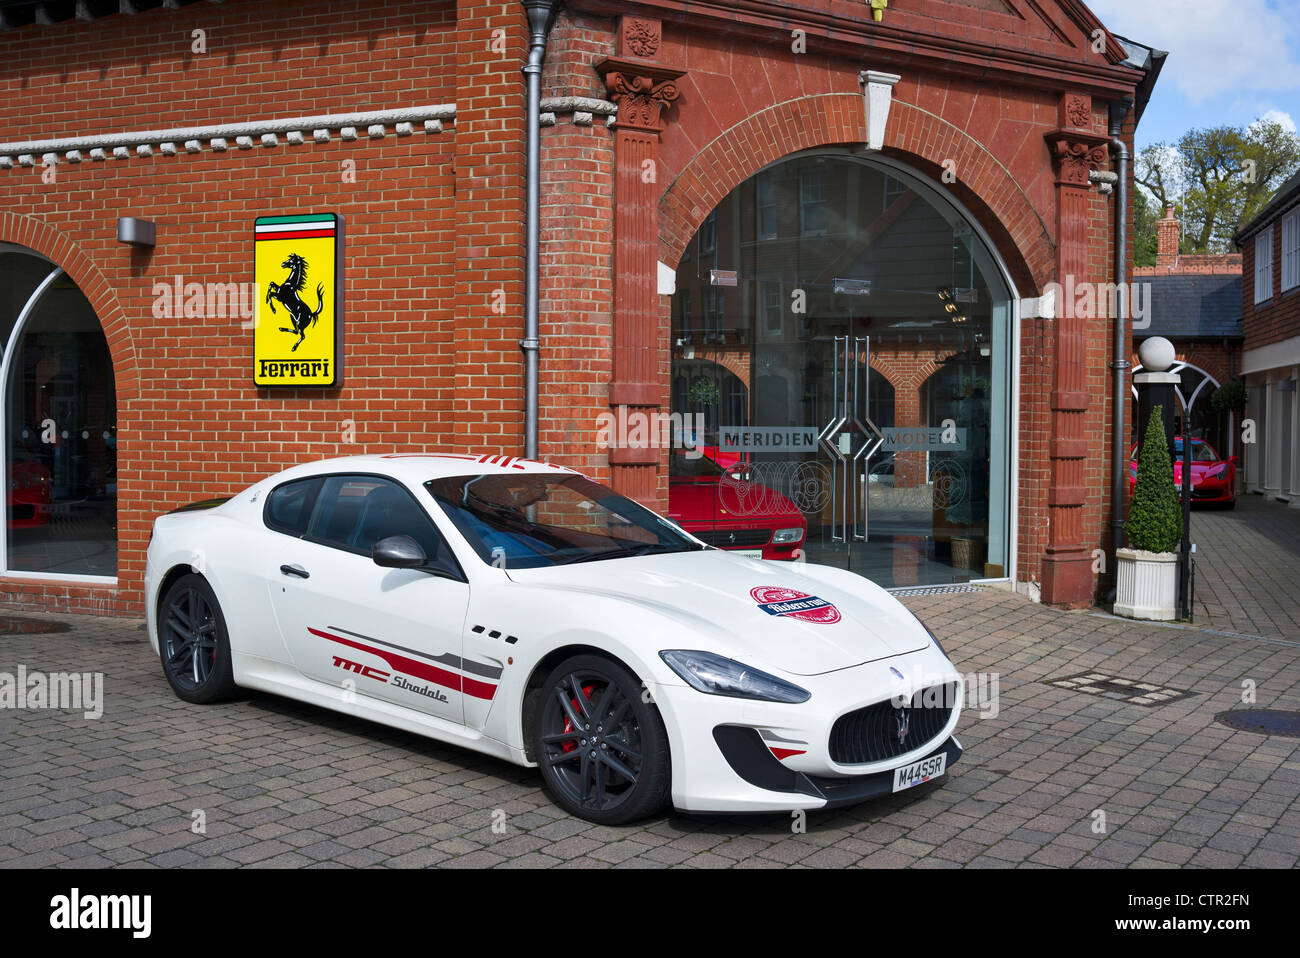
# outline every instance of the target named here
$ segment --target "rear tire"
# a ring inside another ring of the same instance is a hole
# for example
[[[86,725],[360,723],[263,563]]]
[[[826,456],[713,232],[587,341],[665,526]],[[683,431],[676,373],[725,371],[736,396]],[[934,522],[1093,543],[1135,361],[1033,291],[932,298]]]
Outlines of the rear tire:
[[[657,708],[642,698],[643,684],[621,664],[596,655],[582,654],[561,662],[545,679],[532,724],[533,751],[546,786],[555,803],[572,815],[600,824],[620,825],[656,814],[668,803],[671,769],[668,737]]]
[[[234,681],[228,632],[219,603],[209,583],[200,575],[191,573],[183,576],[170,587],[159,605],[157,626],[161,661],[165,677],[177,696],[190,703],[207,704],[229,699],[237,694],[238,688]]]

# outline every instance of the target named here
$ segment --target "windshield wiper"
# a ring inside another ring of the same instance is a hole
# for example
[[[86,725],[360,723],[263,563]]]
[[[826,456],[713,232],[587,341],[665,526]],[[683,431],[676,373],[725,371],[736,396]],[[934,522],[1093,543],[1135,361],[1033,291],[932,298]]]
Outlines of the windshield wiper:
[[[690,551],[698,551],[704,547],[689,543],[685,543],[680,546],[674,547],[651,545],[643,545],[635,547],[621,547],[598,553],[588,554],[562,560],[553,564],[558,565],[574,564],[613,558],[639,556],[654,554],[665,554]]]

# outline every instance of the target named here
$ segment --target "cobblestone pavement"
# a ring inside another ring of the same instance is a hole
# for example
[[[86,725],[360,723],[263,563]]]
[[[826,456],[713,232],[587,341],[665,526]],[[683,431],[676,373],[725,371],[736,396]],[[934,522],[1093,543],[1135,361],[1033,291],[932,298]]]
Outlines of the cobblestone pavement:
[[[192,707],[173,697],[136,621],[65,617],[73,629],[60,634],[0,634],[0,672],[77,670],[106,672],[106,711],[97,721],[68,710],[0,710],[0,866],[598,866],[641,867],[919,866],[926,867],[1296,866],[1300,843],[1300,741],[1233,731],[1214,722],[1215,712],[1240,706],[1242,682],[1255,682],[1260,706],[1300,709],[1300,643],[1226,636],[1189,628],[1126,623],[1096,612],[1055,612],[1012,593],[991,590],[907,599],[941,637],[961,671],[999,673],[1000,702],[996,717],[968,708],[958,732],[967,753],[940,782],[848,809],[808,815],[806,833],[796,833],[790,815],[707,817],[667,815],[624,829],[600,827],[567,817],[546,800],[536,772],[376,725],[260,694],[220,706]],[[1051,685],[1044,680],[1097,673],[1196,693],[1152,707]],[[205,816],[206,834],[191,831],[196,809]],[[503,834],[492,829],[496,809],[505,811]]]
[[[1300,640],[1300,510],[1258,495],[1239,495],[1234,510],[1193,509],[1191,523],[1191,538],[1197,545],[1194,619],[1197,625],[1210,629]]]

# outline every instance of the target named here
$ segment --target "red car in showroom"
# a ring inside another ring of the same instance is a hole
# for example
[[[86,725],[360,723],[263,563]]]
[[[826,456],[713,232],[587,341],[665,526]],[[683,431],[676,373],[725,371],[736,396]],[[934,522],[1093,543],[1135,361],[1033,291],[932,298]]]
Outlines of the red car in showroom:
[[[669,517],[695,537],[716,547],[763,559],[792,560],[805,542],[807,526],[806,519],[794,503],[776,490],[749,480],[745,465],[738,461],[725,468],[708,455],[710,447],[699,450],[674,449],[670,461],[669,498]]]
[[[11,463],[8,484],[8,527],[12,529],[40,526],[49,522],[51,499],[51,475],[48,469],[39,463],[28,460],[19,460]]]
[[[1236,473],[1239,461],[1237,456],[1222,458],[1208,442],[1193,438],[1191,448],[1191,481],[1192,499],[1194,503],[1218,504],[1230,509],[1235,505]],[[1177,489],[1182,489],[1182,469],[1184,452],[1183,437],[1175,436],[1174,482]],[[1137,465],[1136,461],[1137,449],[1135,444],[1130,451],[1128,486],[1130,498],[1136,486]]]

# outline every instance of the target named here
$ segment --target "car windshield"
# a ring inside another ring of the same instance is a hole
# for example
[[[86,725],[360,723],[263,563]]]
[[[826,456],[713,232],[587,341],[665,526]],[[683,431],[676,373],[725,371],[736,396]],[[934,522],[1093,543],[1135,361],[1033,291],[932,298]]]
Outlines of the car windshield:
[[[674,524],[604,486],[577,475],[537,473],[450,476],[425,482],[426,489],[484,562],[501,568],[532,568],[631,556],[700,550],[704,547],[688,538]]]
[[[1213,448],[1206,442],[1192,439],[1191,457],[1193,462],[1209,462],[1218,461],[1219,457]],[[1175,442],[1175,457],[1181,460],[1184,453],[1182,438],[1177,438]]]
[[[670,458],[669,478],[714,478],[726,475],[725,470],[715,461],[698,450],[673,449]]]

